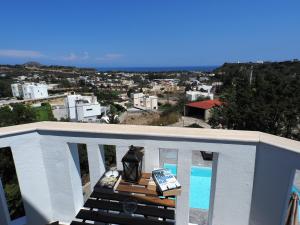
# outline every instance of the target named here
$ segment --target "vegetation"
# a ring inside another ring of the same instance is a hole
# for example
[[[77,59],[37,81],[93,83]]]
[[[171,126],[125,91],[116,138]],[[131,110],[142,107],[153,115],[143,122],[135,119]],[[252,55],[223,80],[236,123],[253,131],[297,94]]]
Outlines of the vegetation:
[[[87,149],[86,144],[78,144],[78,150],[80,166],[80,171],[81,175],[82,185],[84,185],[90,181],[89,171],[88,160]]]
[[[166,103],[161,105],[159,104],[158,103],[159,107],[159,110],[162,111],[167,111],[171,110],[173,106],[169,103]]]
[[[105,164],[107,170],[108,169],[112,167],[115,167],[116,165],[116,146],[110,145],[104,145]]]
[[[159,110],[162,111],[159,118],[152,121],[150,125],[161,126],[166,126],[178,122],[180,118],[183,114],[184,105],[186,100],[184,99],[186,98],[180,98],[177,103],[178,104],[173,105],[168,103],[164,104],[159,107]]]
[[[110,105],[110,110],[111,114],[115,114],[115,115],[126,111],[126,109],[122,106],[118,104],[113,103],[111,104]]]
[[[4,148],[0,149],[0,174],[1,180],[3,184],[6,195],[7,202],[10,214],[11,219],[15,219],[24,215],[25,214],[23,205],[16,174],[15,167],[13,161],[13,159],[10,148]]]
[[[56,119],[54,117],[51,106],[49,103],[43,103],[42,102],[41,107],[34,108],[36,115],[37,121],[55,121]]]
[[[9,126],[34,122],[41,121],[51,121],[55,120],[49,103],[42,103],[41,107],[34,108],[29,105],[22,104],[18,103],[14,104],[10,105],[12,106],[5,106],[0,108],[0,127]]]
[[[150,125],[157,126],[165,126],[176,123],[176,121],[177,123],[180,117],[180,114],[176,112],[171,112],[169,113],[162,113],[159,118],[152,121]]]
[[[119,93],[115,91],[97,91],[93,94],[95,94],[95,96],[97,96],[98,101],[106,105],[108,105],[114,102],[114,101],[118,101],[119,99]]]
[[[11,86],[12,80],[7,78],[0,78],[0,98],[9,97],[13,96],[12,95],[11,90]]]
[[[246,130],[255,130],[294,139],[299,139],[300,109],[300,62],[284,62],[280,63],[252,64],[226,64],[215,72],[222,74],[222,79],[224,83],[222,100],[224,105],[213,110],[212,117],[209,122],[214,127],[221,127],[229,129]],[[251,77],[251,70],[254,71]]]
[[[28,105],[21,104],[17,103],[19,104],[14,104],[11,106],[5,106],[0,108],[0,127],[15,125],[28,123],[37,121],[35,111]]]
[[[195,128],[203,128],[203,127],[196,123],[194,123],[188,126],[186,127]]]
[[[81,177],[82,181],[82,185],[84,185],[90,181],[89,170],[88,157],[87,152],[87,148],[86,144],[78,144],[78,150],[80,166]],[[105,163],[106,169],[108,169],[114,166],[116,166],[116,147],[111,145],[104,145],[104,149]]]

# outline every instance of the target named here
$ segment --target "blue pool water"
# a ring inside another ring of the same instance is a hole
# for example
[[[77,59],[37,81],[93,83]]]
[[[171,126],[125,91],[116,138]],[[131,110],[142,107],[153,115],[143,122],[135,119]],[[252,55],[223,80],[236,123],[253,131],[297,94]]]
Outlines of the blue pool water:
[[[189,204],[191,208],[209,209],[210,192],[211,182],[212,170],[211,168],[203,167],[193,166],[191,170],[190,185],[190,202]],[[176,165],[172,164],[164,164],[164,168],[169,169],[175,176],[177,173],[177,169]],[[293,187],[292,190],[293,192],[297,192],[300,197],[300,191],[295,187]],[[298,217],[300,221],[300,209],[299,211],[299,215]],[[300,206],[300,201],[299,203],[299,208]]]
[[[211,175],[212,171],[211,168],[209,168],[193,166],[191,170],[190,189],[190,207],[193,208],[208,209],[209,207],[210,194],[211,180]],[[170,169],[169,170],[175,175],[177,174],[177,170],[176,165],[172,164],[164,164],[164,168]]]

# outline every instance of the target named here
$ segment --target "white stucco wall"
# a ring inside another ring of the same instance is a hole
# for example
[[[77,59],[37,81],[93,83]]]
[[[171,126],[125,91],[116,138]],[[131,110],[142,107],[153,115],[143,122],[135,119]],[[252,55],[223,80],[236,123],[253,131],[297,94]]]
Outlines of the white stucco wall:
[[[27,217],[28,224],[33,225],[37,225],[46,224],[47,222],[52,220],[53,210],[52,212],[51,189],[48,182],[46,170],[44,162],[43,152],[41,151],[42,147],[40,144],[40,136],[36,133],[23,134],[21,138],[12,138],[10,145],[11,148],[22,196],[24,206]]]
[[[72,220],[83,204],[83,196],[79,165],[78,151],[76,142],[66,142],[50,136],[40,137],[40,139],[43,157],[49,189],[49,193],[51,197],[52,213],[52,218],[59,221],[68,223]]]
[[[74,217],[83,204],[83,199],[76,143],[88,143],[89,161],[94,183],[101,174],[103,169],[101,149],[101,145],[116,145],[117,163],[118,168],[122,169],[121,159],[128,150],[130,145],[145,147],[145,170],[147,171],[159,164],[159,148],[178,149],[178,177],[184,188],[183,194],[178,198],[176,214],[177,224],[188,225],[189,185],[189,173],[191,165],[191,152],[200,150],[217,152],[216,160],[213,164],[213,171],[209,225],[282,225],[285,217],[288,198],[295,170],[300,168],[300,144],[297,142],[256,132],[247,132],[180,128],[110,125],[83,124],[71,123],[38,123],[31,125],[26,125],[4,128],[0,128],[0,147],[11,146],[29,224],[38,225],[57,220],[64,222],[70,222]]]
[[[267,144],[261,143],[258,148],[255,172],[255,176],[253,194],[251,214],[249,222],[249,225],[283,225],[285,221],[287,207],[293,182],[295,171],[296,169],[300,169],[300,155],[294,152],[288,151],[282,148],[275,147]]]
[[[24,99],[32,99],[47,98],[48,96],[48,89],[47,85],[43,84],[35,83],[26,83],[22,85],[22,90]]]
[[[212,168],[215,169],[213,175],[215,176],[212,180],[213,192],[212,197],[213,197],[211,213],[210,216],[212,217],[211,224],[214,225],[227,225],[232,224],[234,217],[234,223],[241,225],[248,225],[251,207],[253,185],[255,166],[256,146],[253,145],[221,144],[218,156],[217,166]]]

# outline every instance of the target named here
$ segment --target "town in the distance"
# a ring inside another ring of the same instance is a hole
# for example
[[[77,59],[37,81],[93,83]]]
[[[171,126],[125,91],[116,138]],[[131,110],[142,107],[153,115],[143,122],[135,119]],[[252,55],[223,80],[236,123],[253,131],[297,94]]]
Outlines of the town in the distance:
[[[202,127],[210,127],[207,123],[209,116],[209,110],[218,104],[217,92],[223,84],[220,78],[220,73],[216,74],[212,71],[185,71],[135,72],[113,71],[102,72],[92,69],[57,66],[44,66],[34,62],[30,62],[23,65],[0,65],[0,83],[1,87],[0,94],[0,107],[9,106],[13,108],[15,104],[27,104],[36,112],[38,120],[50,120],[95,123],[115,123],[161,125],[187,126],[192,125]],[[170,119],[164,112],[172,110]],[[192,101],[195,104],[187,104]]]
[[[288,125],[285,119],[277,118],[276,127],[272,127],[274,123],[268,120],[273,117],[274,107],[282,107],[281,113],[285,115],[285,109],[289,108],[287,98],[291,100],[291,105],[299,98],[297,85],[300,72],[300,62],[295,59],[290,61],[280,62],[266,62],[260,61],[245,63],[225,63],[219,67],[181,69],[152,71],[134,70],[110,70],[64,66],[50,66],[42,65],[36,62],[31,62],[20,65],[0,65],[0,122],[2,126],[40,121],[58,121],[92,123],[148,125],[186,127],[260,130],[278,135],[295,139],[299,139],[299,118],[295,118],[295,123]],[[257,118],[263,118],[264,124],[250,118],[260,111],[261,115],[256,115]],[[278,86],[275,82],[289,85],[288,89]],[[13,121],[4,119],[10,112]],[[273,95],[268,97],[272,89],[277,90]],[[274,103],[278,100],[280,104]]]

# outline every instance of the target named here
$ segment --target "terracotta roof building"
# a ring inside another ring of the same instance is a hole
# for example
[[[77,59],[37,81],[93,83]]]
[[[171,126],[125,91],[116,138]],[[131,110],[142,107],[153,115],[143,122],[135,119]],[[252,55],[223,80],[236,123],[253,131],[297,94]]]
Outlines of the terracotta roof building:
[[[206,121],[209,119],[210,115],[210,110],[215,107],[220,106],[223,104],[219,99],[215,99],[213,100],[208,100],[193,102],[189,103],[185,105],[185,115],[195,117],[202,119],[203,119]]]

